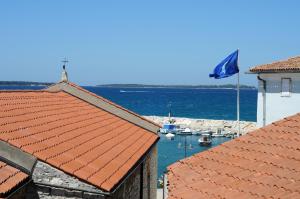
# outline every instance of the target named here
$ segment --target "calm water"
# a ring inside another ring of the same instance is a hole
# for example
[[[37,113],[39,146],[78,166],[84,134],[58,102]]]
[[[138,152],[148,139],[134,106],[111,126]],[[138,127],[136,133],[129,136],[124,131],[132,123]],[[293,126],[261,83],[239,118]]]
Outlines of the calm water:
[[[159,150],[158,159],[158,177],[160,177],[163,173],[168,165],[175,162],[180,159],[183,159],[185,156],[185,138],[186,140],[186,151],[187,157],[199,152],[206,150],[210,148],[218,145],[226,141],[231,140],[228,138],[213,138],[212,143],[212,145],[208,147],[204,146],[200,146],[198,143],[199,136],[193,135],[186,136],[176,135],[174,139],[175,140],[166,139],[165,135],[161,135],[160,142],[159,140],[158,147],[158,152]]]
[[[171,103],[174,116],[181,117],[212,119],[235,120],[236,118],[236,90],[230,89],[185,89],[143,88],[137,89],[108,88],[86,87],[86,89],[103,96],[121,105],[142,115],[149,115],[166,116],[168,112],[168,104]],[[256,121],[257,90],[240,90],[241,120]]]
[[[123,88],[112,88],[84,87],[88,90],[111,100],[141,115],[149,115],[166,116],[168,112],[168,104],[171,103],[174,116],[179,117],[201,118],[208,119],[213,119],[236,120],[236,90],[230,89],[186,89],[146,88],[137,88],[133,89]],[[176,136],[174,140],[168,140],[163,134],[158,144],[158,172],[159,176],[162,175],[168,165],[180,159],[184,158],[184,143],[185,136]],[[241,108],[241,120],[256,121],[257,90],[241,90],[240,96]],[[199,146],[197,142],[199,136],[186,136],[187,142],[187,156],[208,149],[208,147]],[[0,89],[40,89],[44,87],[25,87],[15,86],[5,87],[1,86]],[[213,147],[228,140],[227,138],[215,138],[211,147]]]

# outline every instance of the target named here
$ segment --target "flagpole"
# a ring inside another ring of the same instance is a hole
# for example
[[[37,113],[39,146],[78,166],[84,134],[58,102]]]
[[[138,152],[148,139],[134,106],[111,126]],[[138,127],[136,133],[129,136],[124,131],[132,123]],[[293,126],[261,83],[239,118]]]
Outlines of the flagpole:
[[[240,88],[239,83],[240,85],[239,80],[239,73],[238,71],[237,84],[237,114],[238,130],[238,136],[240,136]]]
[[[240,135],[240,80],[239,73],[238,71],[237,78],[237,115],[238,131],[238,138]],[[238,57],[239,55],[239,48],[238,50]]]

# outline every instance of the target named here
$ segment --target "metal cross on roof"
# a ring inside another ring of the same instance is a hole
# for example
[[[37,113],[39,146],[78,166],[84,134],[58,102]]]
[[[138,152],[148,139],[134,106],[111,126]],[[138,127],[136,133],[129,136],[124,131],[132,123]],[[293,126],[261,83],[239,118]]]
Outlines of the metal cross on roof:
[[[65,64],[63,64],[63,68],[65,71],[65,67],[66,63],[70,62],[65,58],[61,61]]]

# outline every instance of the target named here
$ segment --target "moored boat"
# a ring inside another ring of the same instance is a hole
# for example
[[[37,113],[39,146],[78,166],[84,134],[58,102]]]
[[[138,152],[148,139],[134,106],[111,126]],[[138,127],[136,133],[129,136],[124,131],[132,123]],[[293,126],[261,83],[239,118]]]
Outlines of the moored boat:
[[[173,140],[175,136],[175,135],[171,133],[167,133],[166,136],[167,138]]]
[[[178,131],[177,134],[178,135],[192,135],[192,132],[190,128],[186,128],[182,131]]]
[[[212,139],[211,134],[202,134],[198,141],[201,146],[210,146],[212,143]]]
[[[169,123],[165,124],[163,124],[163,126],[160,130],[160,131],[162,134],[173,133],[177,133],[178,129],[178,125],[173,124]]]

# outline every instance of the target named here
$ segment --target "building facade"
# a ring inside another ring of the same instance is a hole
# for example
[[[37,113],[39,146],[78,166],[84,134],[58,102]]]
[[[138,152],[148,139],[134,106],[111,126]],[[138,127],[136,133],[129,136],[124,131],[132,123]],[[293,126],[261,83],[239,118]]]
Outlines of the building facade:
[[[258,90],[257,113],[257,123],[258,127],[261,127],[288,116],[300,112],[300,57],[295,57],[287,60],[276,62],[269,64],[261,65],[251,68],[250,71],[252,73],[257,74],[258,82]]]

